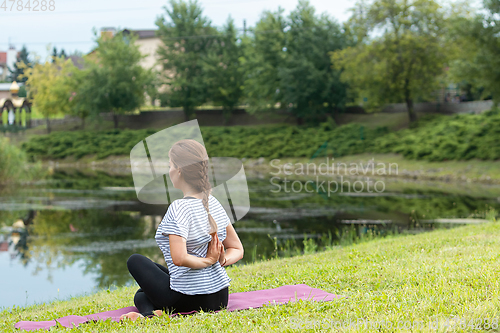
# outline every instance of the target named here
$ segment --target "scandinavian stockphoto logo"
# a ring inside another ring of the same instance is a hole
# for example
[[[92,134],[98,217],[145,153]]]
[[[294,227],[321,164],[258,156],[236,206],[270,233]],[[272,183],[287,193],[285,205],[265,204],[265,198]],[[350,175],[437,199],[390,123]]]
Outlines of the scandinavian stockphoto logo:
[[[136,192],[139,201],[149,204],[169,204],[175,200],[183,197],[182,191],[174,188],[169,176],[169,166],[168,153],[173,144],[180,140],[187,139],[192,139],[204,145],[203,137],[196,119],[167,128],[149,136],[135,145],[132,149],[130,155],[131,168]],[[209,181],[212,186],[212,195],[218,199],[228,214],[232,223],[239,220],[247,214],[250,208],[249,194],[247,182],[242,161],[236,158],[228,157],[209,157]]]

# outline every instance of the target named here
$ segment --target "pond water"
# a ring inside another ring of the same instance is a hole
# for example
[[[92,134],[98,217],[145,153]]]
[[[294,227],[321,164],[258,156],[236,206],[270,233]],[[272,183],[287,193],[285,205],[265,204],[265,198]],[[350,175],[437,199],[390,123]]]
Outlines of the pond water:
[[[140,253],[159,263],[165,263],[153,236],[167,208],[161,205],[150,205],[139,202],[134,191],[132,178],[128,173],[111,175],[101,171],[82,171],[74,169],[57,171],[45,181],[15,189],[4,189],[0,194],[0,264],[2,289],[0,307],[22,306],[75,296],[132,283],[125,262],[132,253]],[[383,237],[388,234],[425,232],[438,228],[452,228],[463,224],[451,223],[436,223],[433,219],[448,218],[484,217],[490,206],[500,211],[500,187],[469,184],[427,183],[385,179],[385,192],[379,193],[336,193],[327,197],[324,193],[277,191],[271,180],[272,175],[247,171],[251,208],[244,218],[234,224],[245,248],[245,255],[240,264],[277,256],[288,256],[329,246],[343,246],[367,237]]]

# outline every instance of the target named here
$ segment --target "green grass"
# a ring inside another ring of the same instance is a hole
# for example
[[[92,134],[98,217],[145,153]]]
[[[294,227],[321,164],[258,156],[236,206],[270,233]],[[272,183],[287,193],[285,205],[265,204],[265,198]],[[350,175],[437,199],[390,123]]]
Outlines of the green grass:
[[[356,321],[359,317],[372,322],[384,321],[396,326],[399,321],[421,321],[426,325],[412,332],[443,332],[445,322],[455,316],[466,320],[467,326],[472,319],[477,327],[484,328],[484,318],[500,320],[500,224],[491,222],[486,224],[465,226],[449,230],[437,230],[429,233],[385,238],[329,250],[324,252],[282,259],[275,259],[248,265],[231,267],[226,270],[232,279],[230,293],[278,287],[283,285],[302,283],[347,297],[325,303],[301,301],[296,303],[235,312],[206,313],[183,317],[171,318],[166,316],[134,322],[118,323],[108,321],[84,324],[79,327],[78,332],[187,332],[223,331],[230,332],[293,331],[297,327],[310,327],[312,331],[323,331],[322,326],[338,321]],[[137,287],[123,287],[111,292],[104,291],[93,295],[3,311],[0,326],[1,332],[14,332],[13,324],[20,320],[50,320],[70,314],[83,315],[132,305],[132,297]],[[466,326],[461,330],[458,321],[449,331],[466,332],[473,331],[472,327]],[[440,331],[429,328],[429,322],[439,322]],[[366,332],[365,328],[359,327],[348,332]],[[51,331],[68,332],[65,328],[59,327]],[[382,333],[401,330],[381,329]],[[479,332],[485,329],[473,329]]]
[[[390,132],[387,126],[381,127],[374,120],[370,126],[359,123],[352,123],[340,126],[327,122],[314,126],[272,125],[260,126],[200,127],[209,156],[228,156],[240,158],[311,158],[324,143],[329,143],[322,153],[335,158],[364,153],[393,153],[402,155],[406,160],[422,160],[433,162],[452,160],[467,161],[475,159],[482,160],[500,160],[500,145],[497,144],[500,139],[500,110],[493,110],[479,115],[462,114],[453,116],[431,115],[421,118],[413,128]],[[72,156],[78,159],[88,155],[95,155],[100,159],[113,155],[128,155],[133,146],[148,136],[158,131],[155,128],[141,130],[115,130],[55,132],[45,136],[33,136],[20,146],[33,158],[50,159],[62,159]],[[386,119],[379,123],[388,123]],[[400,117],[400,113],[393,116]]]

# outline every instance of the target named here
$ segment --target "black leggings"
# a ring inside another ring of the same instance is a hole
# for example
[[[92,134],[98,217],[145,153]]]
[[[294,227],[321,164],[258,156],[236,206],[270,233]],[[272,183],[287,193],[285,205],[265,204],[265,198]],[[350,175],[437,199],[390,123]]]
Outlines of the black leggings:
[[[152,316],[154,310],[162,310],[174,312],[186,312],[202,310],[206,312],[219,310],[227,307],[228,299],[228,289],[227,287],[215,293],[210,294],[188,295],[170,289],[170,277],[168,268],[159,264],[155,263],[145,256],[138,254],[134,254],[127,260],[127,266],[129,271],[140,287],[134,297],[134,301],[135,305],[141,314],[145,316]]]

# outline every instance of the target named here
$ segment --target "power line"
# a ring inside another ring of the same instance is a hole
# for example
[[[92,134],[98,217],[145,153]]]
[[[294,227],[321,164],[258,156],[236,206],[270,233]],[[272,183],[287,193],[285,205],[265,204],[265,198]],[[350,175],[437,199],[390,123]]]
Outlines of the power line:
[[[317,25],[312,27],[294,28],[289,29],[285,31],[277,29],[271,30],[255,31],[251,28],[247,28],[246,32],[256,34],[261,34],[274,33],[294,31],[302,30],[306,30],[319,27]],[[50,43],[53,44],[84,44],[94,43],[94,41],[66,41],[64,42],[32,42],[14,43],[9,43],[17,45],[21,44],[32,45],[45,45]],[[194,39],[205,38],[213,38],[220,37],[223,35],[220,34],[216,35],[189,35],[174,37],[162,38],[165,40]],[[242,27],[235,30],[241,31],[245,31]],[[0,45],[5,45],[10,44],[8,43],[1,43],[0,41]],[[154,36],[160,38],[160,36]]]
[[[25,16],[40,15],[63,14],[75,14],[90,13],[109,12],[132,11],[140,10],[153,9],[158,9],[158,7],[139,7],[137,8],[128,8],[110,9],[90,10],[68,11],[59,12],[57,11],[47,11],[35,13],[14,13],[12,17],[20,17]]]
[[[37,45],[56,44],[84,44],[94,43],[94,41],[69,41],[67,42],[30,42],[6,43],[1,43],[0,41],[0,45]]]
[[[12,16],[10,17],[19,17],[37,15],[70,14],[102,13],[109,12],[132,11],[142,10],[157,9],[162,9],[156,6],[157,7],[147,7],[125,8],[119,8],[92,10],[61,11],[63,12],[53,10],[55,11],[42,11],[34,13],[30,13],[16,12],[13,11],[9,12]],[[248,0],[244,1],[226,1],[211,3],[207,5],[225,4],[229,3],[234,4],[248,3],[268,1],[266,0]],[[8,12],[4,11],[3,13],[7,15]],[[8,17],[10,16],[4,16],[4,18]]]

